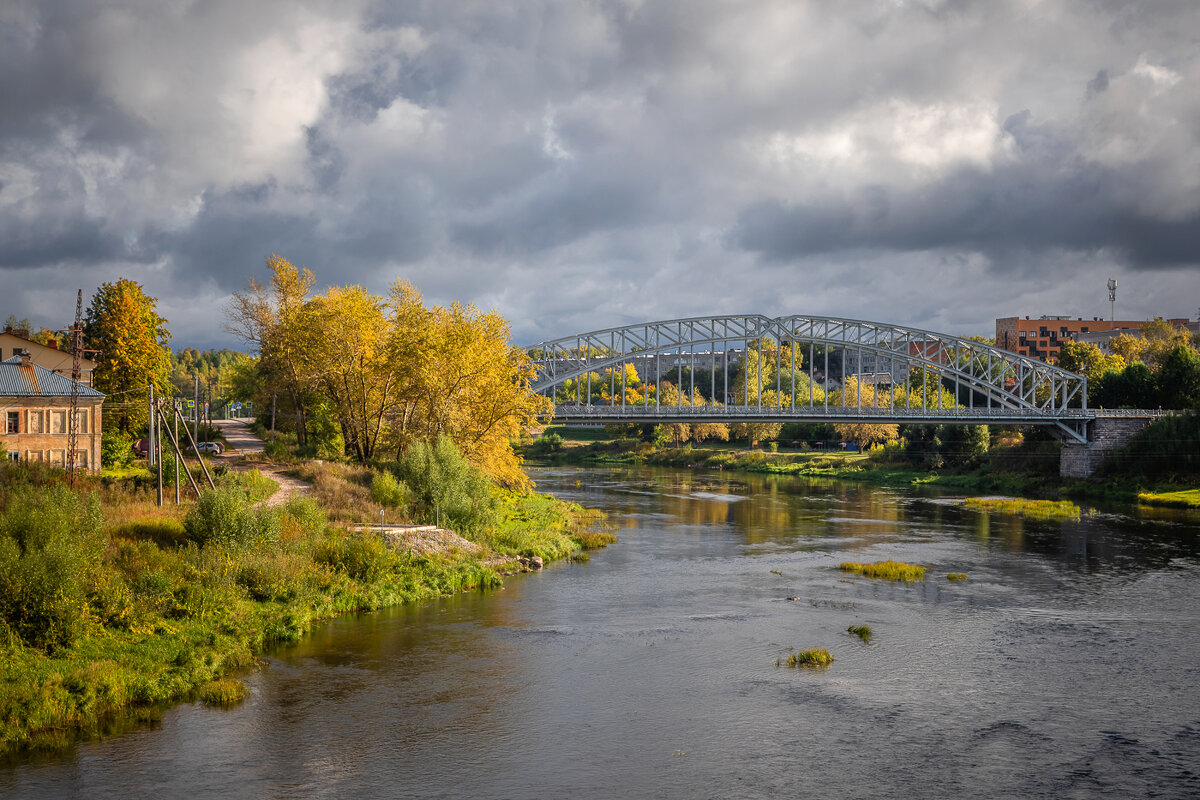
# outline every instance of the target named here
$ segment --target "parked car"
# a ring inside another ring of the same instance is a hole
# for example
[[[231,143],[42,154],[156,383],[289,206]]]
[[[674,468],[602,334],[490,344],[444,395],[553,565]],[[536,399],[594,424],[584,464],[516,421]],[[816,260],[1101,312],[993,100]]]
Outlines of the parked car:
[[[224,447],[221,443],[205,441],[198,443],[197,448],[200,454],[219,455],[224,452]]]

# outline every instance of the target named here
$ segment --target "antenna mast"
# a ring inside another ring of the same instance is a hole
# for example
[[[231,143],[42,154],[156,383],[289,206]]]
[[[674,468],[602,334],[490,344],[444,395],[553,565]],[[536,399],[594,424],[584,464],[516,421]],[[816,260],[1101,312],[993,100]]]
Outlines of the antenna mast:
[[[77,293],[77,306],[75,320],[72,330],[72,391],[68,417],[68,447],[67,460],[69,485],[74,488],[77,466],[78,424],[79,394],[81,375],[82,339],[82,289]]]

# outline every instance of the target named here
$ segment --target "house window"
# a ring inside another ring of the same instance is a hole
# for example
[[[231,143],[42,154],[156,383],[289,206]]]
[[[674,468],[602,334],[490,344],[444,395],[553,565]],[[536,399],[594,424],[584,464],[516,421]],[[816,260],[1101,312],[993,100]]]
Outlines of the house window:
[[[64,434],[68,433],[67,428],[67,412],[64,410],[54,410],[49,412],[50,418],[49,432],[52,434]]]
[[[9,451],[6,453],[8,460],[15,462],[19,461],[19,457],[17,451]]]
[[[44,419],[42,411],[34,410],[27,411],[26,427],[27,433],[35,434],[44,432]]]
[[[20,412],[14,411],[9,411],[7,414],[7,421],[6,430],[7,434],[19,434],[19,426]]]
[[[88,411],[76,411],[76,431],[80,434],[89,434],[88,426],[90,413]]]

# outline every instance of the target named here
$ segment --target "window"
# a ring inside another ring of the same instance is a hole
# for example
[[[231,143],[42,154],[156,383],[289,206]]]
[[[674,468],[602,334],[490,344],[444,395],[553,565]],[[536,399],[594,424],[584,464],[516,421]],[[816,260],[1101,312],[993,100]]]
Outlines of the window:
[[[68,433],[66,422],[67,422],[67,414],[66,410],[53,410],[49,412],[50,418],[49,433],[54,434],[64,434]]]
[[[44,419],[43,412],[39,410],[27,410],[26,429],[26,433],[40,433],[44,432]]]
[[[88,427],[90,414],[87,410],[81,410],[76,412],[76,432],[80,434],[85,434],[89,433]]]
[[[6,432],[9,434],[19,434],[19,426],[20,412],[14,411],[9,411],[7,414],[7,421]]]
[[[6,453],[8,460],[15,462],[20,460],[17,452],[13,451],[9,451]]]

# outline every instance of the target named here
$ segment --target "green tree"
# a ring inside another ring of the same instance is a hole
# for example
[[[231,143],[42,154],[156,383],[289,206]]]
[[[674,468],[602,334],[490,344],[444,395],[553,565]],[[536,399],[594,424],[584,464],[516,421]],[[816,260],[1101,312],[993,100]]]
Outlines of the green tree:
[[[97,365],[93,378],[95,389],[116,397],[106,409],[106,425],[112,425],[125,434],[139,433],[148,423],[148,394],[150,384],[160,393],[169,390],[170,353],[167,347],[170,337],[165,320],[156,311],[157,300],[145,294],[140,284],[128,279],[121,279],[113,283],[103,283],[94,296],[84,324],[84,334],[88,348],[97,351],[95,358]]]
[[[1063,343],[1056,365],[1071,372],[1084,375],[1088,381],[1088,401],[1090,406],[1098,399],[1099,387],[1105,375],[1122,371],[1126,365],[1125,358],[1116,354],[1106,354],[1094,344],[1083,342],[1068,341]],[[1074,401],[1073,405],[1080,406],[1082,401]]]
[[[1158,385],[1163,407],[1173,409],[1200,409],[1200,353],[1185,344],[1180,343],[1164,359],[1158,377]]]

